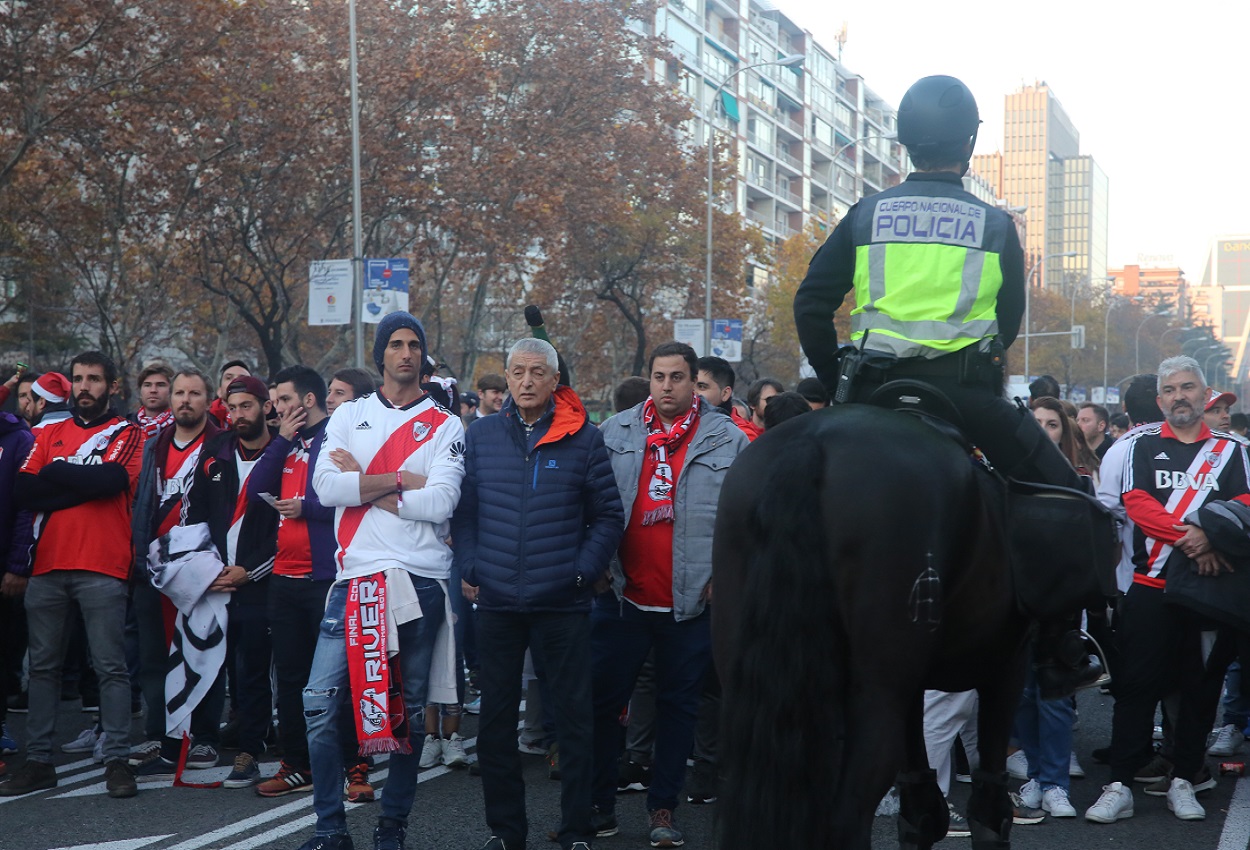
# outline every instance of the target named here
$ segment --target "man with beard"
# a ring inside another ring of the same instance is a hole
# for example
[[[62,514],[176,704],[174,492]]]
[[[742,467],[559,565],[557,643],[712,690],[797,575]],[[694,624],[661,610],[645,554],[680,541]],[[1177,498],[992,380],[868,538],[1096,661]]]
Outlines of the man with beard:
[[[1168,787],[1146,792],[1167,797],[1168,808],[1181,820],[1202,820],[1206,813],[1193,795],[1216,785],[1204,763],[1206,740],[1218,700],[1218,690],[1200,686],[1209,677],[1222,679],[1222,671],[1206,670],[1202,634],[1207,625],[1187,609],[1165,602],[1164,590],[1169,574],[1196,568],[1200,575],[1212,576],[1230,568],[1224,555],[1214,549],[1202,529],[1187,522],[1202,505],[1215,500],[1233,500],[1250,504],[1250,468],[1245,447],[1225,432],[1211,431],[1201,418],[1209,390],[1199,364],[1192,357],[1180,356],[1162,361],[1158,371],[1158,402],[1166,421],[1139,429],[1128,448],[1121,500],[1133,525],[1133,582],[1119,604],[1116,633],[1119,660],[1115,673],[1116,698],[1113,717],[1111,751],[1111,782],[1086,814],[1087,820],[1107,824],[1133,815],[1131,784],[1135,774],[1151,759],[1155,707],[1168,693],[1181,692],[1180,708],[1174,720],[1174,772]]]
[[[165,428],[145,443],[132,521],[135,561],[134,607],[139,630],[141,690],[148,709],[145,718],[145,743],[131,752],[131,762],[143,778],[161,778],[173,775],[180,741],[166,736],[165,687],[170,661],[169,643],[165,633],[165,618],[173,612],[173,604],[152,585],[149,574],[149,545],[180,523],[184,501],[191,484],[204,443],[221,431],[207,414],[212,389],[207,376],[197,370],[185,370],[172,377],[172,428]],[[224,679],[220,679],[192,715],[193,744],[186,764],[191,769],[217,766],[218,725],[224,702]]]
[[[139,392],[140,406],[131,419],[144,430],[145,437],[151,439],[174,422],[174,415],[171,409],[171,384],[173,377],[173,370],[161,363],[153,363],[144,368],[139,375],[137,383]]]
[[[230,416],[227,403],[227,395],[229,386],[238,378],[252,375],[250,369],[244,361],[235,359],[227,362],[222,366],[217,391],[217,397],[212,402],[209,409],[209,414],[222,428],[230,425]]]
[[[334,509],[323,506],[311,481],[329,418],[326,410],[327,388],[320,374],[305,365],[286,367],[274,377],[275,406],[280,421],[278,433],[268,445],[248,481],[247,492],[252,504],[268,499],[280,516],[275,563],[269,583],[268,609],[277,686],[280,740],[284,757],[277,775],[257,785],[257,793],[265,798],[312,790],[311,770],[301,692],[308,680],[326,599],[335,577]],[[350,722],[339,731],[344,760],[348,768],[348,797],[351,802],[373,801],[374,793],[368,782],[368,763],[356,754],[357,740]]]
[[[271,725],[270,640],[268,632],[268,576],[273,569],[279,514],[264,502],[248,503],[246,483],[272,436],[264,422],[271,408],[267,384],[246,374],[229,383],[224,397],[232,427],[205,442],[187,500],[185,526],[207,523],[209,536],[223,566],[220,575],[207,590],[230,592],[227,639],[233,650],[238,711],[239,755],[223,785],[229,789],[255,786],[260,777],[256,759],[264,752],[264,739]]]
[[[109,400],[118,387],[116,366],[110,357],[96,350],[77,355],[71,363],[74,416],[41,428],[18,477],[14,498],[18,506],[36,512],[32,575],[26,589],[30,662],[27,760],[0,789],[0,796],[18,796],[58,785],[52,761],[52,745],[58,708],[65,634],[75,602],[84,620],[100,691],[100,719],[104,732],[105,784],[110,797],[130,797],[138,793],[133,772],[127,762],[130,721],[130,689],[124,638],[128,580],[132,565],[130,530],[132,495],[140,467],[143,432],[109,410]]]
[[[389,773],[373,845],[384,850],[402,849],[417,787],[425,705],[457,703],[454,643],[446,591],[453,561],[447,531],[464,475],[464,429],[458,416],[435,403],[421,386],[427,349],[423,325],[406,311],[387,314],[377,326],[373,355],[383,379],[379,392],[339,408],[331,418],[314,471],[314,484],[323,504],[336,506],[337,579],[327,599],[303,702],[314,788],[315,831],[302,850],[349,850],[352,846],[342,799],[343,764],[339,728],[341,712],[353,716],[363,753],[390,752]],[[389,637],[377,662],[367,656],[389,632],[398,642],[397,677],[380,661],[387,657]],[[358,639],[348,643],[348,621]]]
[[[25,374],[19,381],[18,386],[17,405],[19,414],[34,430],[44,425],[68,419],[71,415],[69,404],[72,393],[70,381],[58,372],[49,372],[42,375]]]

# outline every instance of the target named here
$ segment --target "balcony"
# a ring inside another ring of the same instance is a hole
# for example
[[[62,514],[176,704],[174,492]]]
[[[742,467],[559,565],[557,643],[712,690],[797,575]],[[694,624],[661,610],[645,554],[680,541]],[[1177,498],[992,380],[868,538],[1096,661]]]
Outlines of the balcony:
[[[778,122],[784,130],[801,140],[806,136],[805,129],[801,121],[793,117],[793,113],[783,111],[779,111],[777,118]]]
[[[780,147],[776,149],[776,157],[778,161],[790,168],[801,174],[803,169],[803,163],[801,159],[794,156],[784,149]]]
[[[773,144],[771,139],[763,137],[755,133],[747,132],[747,142],[766,155],[771,155],[773,148]]]
[[[795,183],[786,181],[779,181],[776,191],[777,196],[787,203],[800,210],[803,208],[803,197],[792,189]]]
[[[763,227],[773,228],[774,222],[763,214],[753,209],[748,208],[746,211],[746,216],[748,220]]]
[[[667,6],[670,12],[676,12],[678,16],[696,28],[700,26],[702,22],[698,19],[698,0],[668,0]]]
[[[799,234],[799,232],[789,226],[788,220],[782,219],[777,219],[773,225],[773,229],[783,238],[790,238]]]
[[[747,181],[750,186],[762,189],[770,193],[777,193],[776,185],[772,179],[758,175],[749,173],[747,176]]]
[[[717,45],[735,55],[738,53],[739,43],[736,33],[731,33],[722,26],[718,27],[713,25],[720,20],[709,14],[705,29],[707,33],[707,37]]]

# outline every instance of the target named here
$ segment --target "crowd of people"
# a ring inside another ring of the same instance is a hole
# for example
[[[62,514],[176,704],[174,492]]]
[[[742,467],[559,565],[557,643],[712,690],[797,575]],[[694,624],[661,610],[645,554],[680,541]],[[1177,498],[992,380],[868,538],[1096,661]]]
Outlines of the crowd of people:
[[[362,369],[341,369],[328,382],[312,368],[292,365],[263,382],[240,360],[227,361],[215,382],[200,371],[151,364],[137,378],[139,409],[127,418],[113,411],[118,375],[109,357],[90,350],[72,359],[68,373],[17,374],[0,389],[0,404],[14,395],[18,414],[0,414],[0,550],[4,552],[0,713],[28,713],[21,745],[3,724],[0,749],[26,756],[0,785],[0,797],[57,787],[53,745],[61,700],[78,697],[95,719],[61,750],[95,754],[110,797],[133,797],[145,779],[211,787],[194,777],[236,752],[222,786],[273,798],[310,791],[317,825],[302,850],[350,849],[344,803],[373,801],[372,757],[389,752],[389,772],[374,833],[376,849],[403,848],[421,769],[470,766],[459,727],[463,712],[480,713],[475,771],[482,779],[487,850],[524,848],[528,834],[521,752],[545,752],[561,788],[561,822],[551,836],[568,850],[618,832],[617,794],[642,790],[651,846],[681,846],[678,804],[716,801],[719,683],[711,663],[712,529],[721,484],[736,455],[767,428],[831,403],[823,383],[809,378],[792,390],[761,377],[738,399],[732,365],[673,341],[652,351],[646,377],[627,378],[615,389],[615,415],[596,426],[562,374],[555,348],[541,339],[520,339],[507,354],[504,375],[483,375],[471,391],[435,374],[420,321],[396,312],[379,324],[373,356],[381,381]],[[1085,817],[1101,823],[1132,816],[1134,781],[1185,820],[1205,816],[1196,794],[1215,786],[1203,754],[1229,755],[1243,746],[1247,712],[1237,668],[1238,632],[1161,599],[1168,567],[1186,557],[1204,574],[1219,574],[1238,552],[1226,505],[1250,503],[1243,421],[1229,414],[1236,396],[1208,389],[1197,363],[1182,356],[1129,383],[1124,424],[1098,404],[1071,405],[1048,377],[1031,386],[1033,416],[1070,464],[1125,521],[1116,616],[1090,610],[1087,625],[1108,650],[1116,700],[1111,745],[1094,756],[1110,764],[1112,781]],[[1024,782],[1014,798],[1017,823],[1076,816],[1067,781],[1085,774],[1071,747],[1075,701],[1047,698],[1031,675],[1019,707],[1011,772]],[[926,694],[926,739],[943,793],[976,762],[975,694]],[[1223,721],[1208,751],[1208,736],[1230,662]],[[277,773],[263,778],[258,762],[270,747],[282,753]],[[1152,746],[1154,711],[1164,705],[1163,744]],[[131,719],[142,716],[143,740],[131,742]],[[952,834],[968,829],[952,806]]]
[[[568,849],[617,832],[617,791],[644,790],[650,844],[669,848],[685,841],[673,815],[680,802],[715,802],[718,683],[710,665],[711,533],[721,481],[737,453],[766,428],[830,402],[820,381],[806,379],[792,393],[773,378],[755,381],[739,401],[732,365],[673,342],[654,349],[646,376],[624,380],[615,393],[617,414],[597,427],[559,372],[559,359],[549,342],[523,338],[507,353],[505,374],[483,374],[470,391],[436,375],[420,321],[398,312],[379,323],[373,355],[380,379],[362,369],[342,369],[329,378],[298,364],[262,381],[243,360],[228,360],[216,377],[152,362],[137,377],[138,410],[127,417],[115,411],[120,388],[115,363],[98,351],[80,353],[61,373],[17,373],[0,391],[16,397],[17,414],[0,414],[0,550],[6,554],[0,608],[0,750],[25,760],[1,767],[0,796],[18,796],[57,787],[54,741],[62,700],[81,699],[88,722],[61,750],[95,755],[110,797],[133,797],[145,781],[251,790],[266,799],[310,791],[317,824],[303,850],[352,847],[343,803],[381,800],[373,843],[383,850],[402,847],[421,769],[468,766],[482,778],[488,850],[524,847],[528,831],[520,752],[544,752],[561,784],[561,823],[552,837]],[[476,761],[466,754],[459,723],[464,712],[480,713]],[[385,792],[376,796],[370,775],[374,756],[390,753]],[[27,713],[22,742],[9,733],[8,712]],[[276,773],[262,776],[259,761],[275,748],[282,755]],[[226,763],[232,768],[221,782],[204,781],[201,771]],[[529,678],[526,729],[517,737],[523,688]],[[131,741],[132,720],[141,717],[143,739]]]

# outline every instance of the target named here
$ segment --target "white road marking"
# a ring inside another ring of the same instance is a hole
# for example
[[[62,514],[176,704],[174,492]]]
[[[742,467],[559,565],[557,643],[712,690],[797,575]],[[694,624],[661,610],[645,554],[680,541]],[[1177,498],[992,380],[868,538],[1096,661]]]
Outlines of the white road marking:
[[[71,847],[57,848],[57,850],[138,850],[149,845],[173,836],[173,834],[167,834],[147,837],[77,845]]]
[[[1250,844],[1250,777],[1242,777],[1237,780],[1233,796],[1229,804],[1217,850],[1245,850]]]

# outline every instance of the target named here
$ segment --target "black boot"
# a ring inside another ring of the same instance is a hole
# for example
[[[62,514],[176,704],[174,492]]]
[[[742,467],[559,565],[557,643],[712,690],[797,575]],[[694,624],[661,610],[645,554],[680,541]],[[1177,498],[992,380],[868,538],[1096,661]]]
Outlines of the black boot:
[[[1096,655],[1092,655],[1083,635],[1079,630],[1069,628],[1065,623],[1044,623],[1035,646],[1035,670],[1041,699],[1053,700],[1070,696],[1078,690],[1096,685],[1105,672],[1102,662]]]

